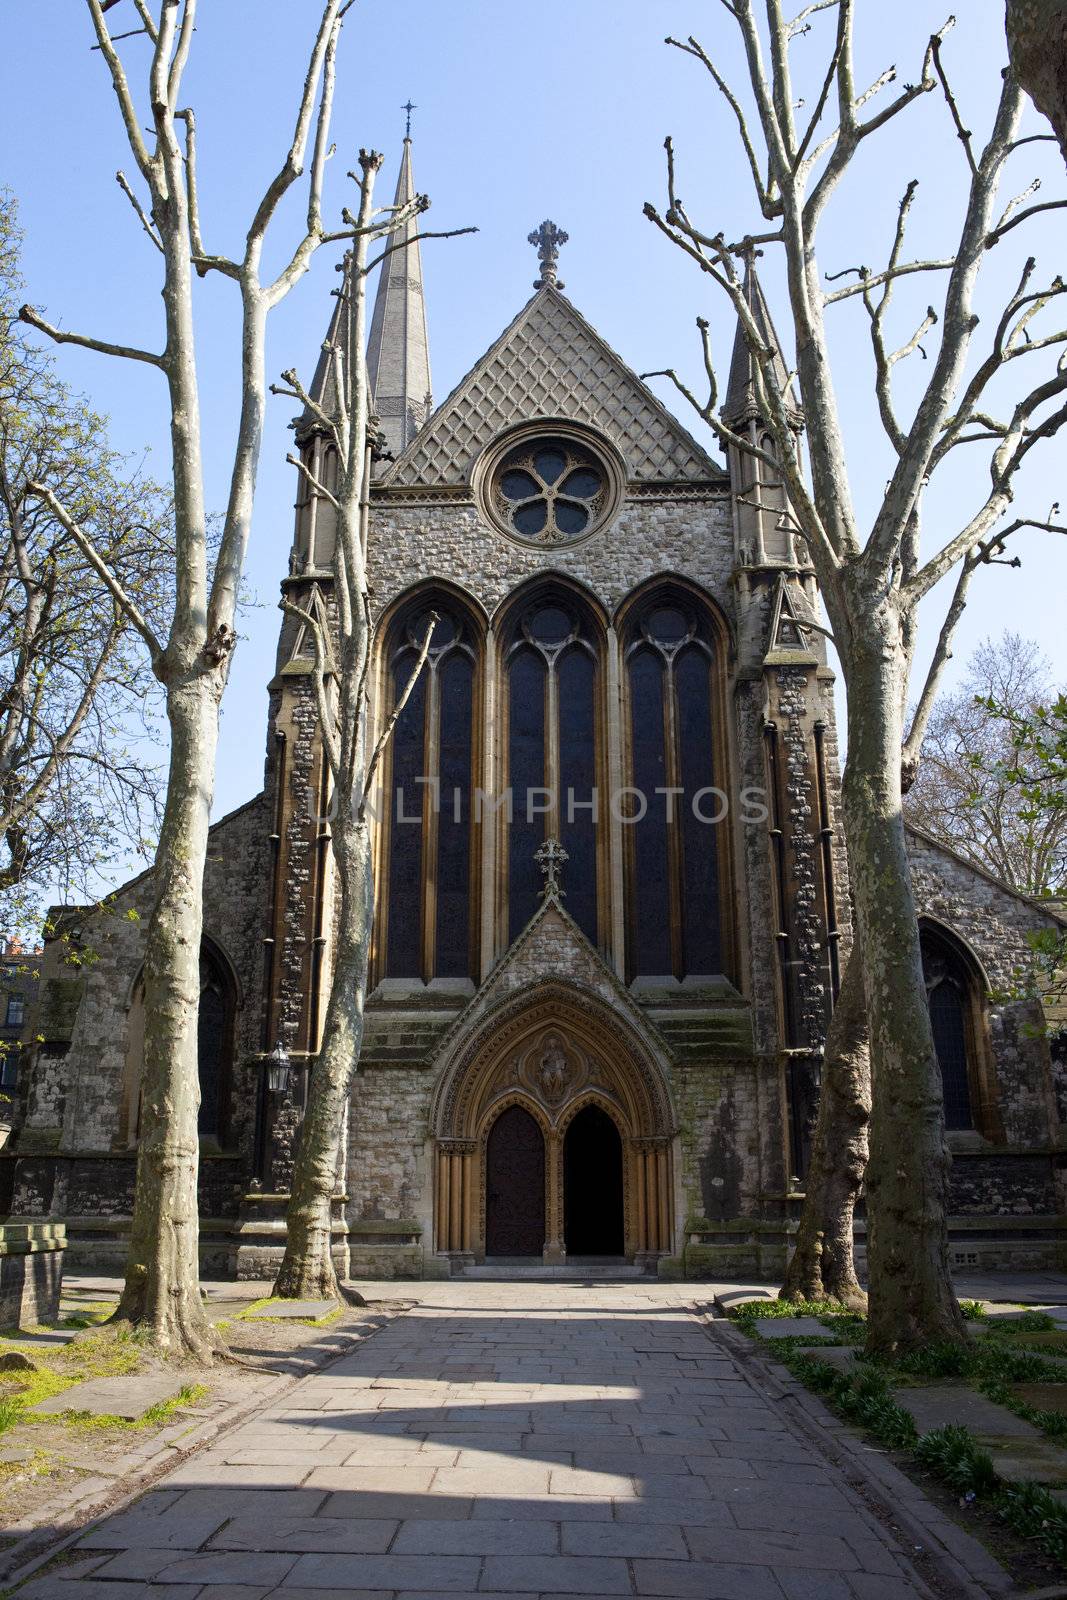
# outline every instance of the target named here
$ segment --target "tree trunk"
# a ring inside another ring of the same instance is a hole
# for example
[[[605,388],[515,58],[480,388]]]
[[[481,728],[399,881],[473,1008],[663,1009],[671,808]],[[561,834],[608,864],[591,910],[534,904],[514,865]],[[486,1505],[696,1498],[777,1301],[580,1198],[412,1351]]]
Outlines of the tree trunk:
[[[1006,0],[1006,28],[1010,62],[1015,77],[1053,127],[1064,157],[1067,162],[1067,0]]]
[[[373,871],[367,820],[339,810],[333,829],[333,848],[341,894],[340,915],[336,935],[337,957],[323,1029],[322,1047],[310,1075],[308,1102],[300,1137],[287,1216],[286,1249],[273,1291],[276,1296],[291,1298],[338,1297],[339,1289],[331,1252],[331,1208],[337,1182],[337,1164],[351,1084],[361,1047],[373,899]]]
[[[160,1350],[207,1360],[225,1347],[205,1315],[199,1291],[198,1224],[198,1132],[199,1086],[197,1036],[202,920],[202,889],[218,727],[218,692],[211,678],[201,673],[170,689],[168,696],[171,748],[167,801],[156,858],[157,894],[146,943],[144,1059],[136,1186],[126,1281],[115,1317],[146,1329]]]
[[[873,1078],[867,1192],[869,1291],[868,1347],[886,1353],[919,1347],[933,1340],[964,1340],[963,1323],[949,1273],[946,1216],[949,1159],[944,1140],[943,1090],[930,1025],[902,813],[900,777],[901,718],[906,662],[900,623],[889,601],[869,608],[873,621],[866,638],[843,656],[848,683],[848,748],[843,784],[843,806],[856,919],[856,950],[863,962]]]
[[[779,1298],[790,1301],[831,1299],[857,1312],[867,1309],[867,1297],[855,1274],[853,1244],[854,1205],[867,1167],[871,1093],[870,1066],[862,962],[855,951],[849,959],[826,1039],[817,1125],[796,1244]]]

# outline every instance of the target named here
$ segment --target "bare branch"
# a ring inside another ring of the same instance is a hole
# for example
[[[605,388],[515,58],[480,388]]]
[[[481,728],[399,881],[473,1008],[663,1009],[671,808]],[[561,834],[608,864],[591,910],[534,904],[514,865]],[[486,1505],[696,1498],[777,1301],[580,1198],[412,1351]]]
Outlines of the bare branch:
[[[26,486],[26,492],[44,501],[57,519],[74,540],[78,547],[147,646],[153,666],[163,658],[164,651],[154,632],[136,604],[128,595],[89,537],[61,503],[49,487],[32,480]]]
[[[948,81],[941,58],[940,48],[941,40],[938,36],[932,44],[933,64],[956,128],[957,134],[963,145],[972,176],[977,176],[978,168],[974,155],[971,132],[964,127],[960,114],[957,101]]]
[[[691,35],[686,44],[668,35],[665,42],[669,45],[693,56],[704,65],[734,114],[743,148],[748,161],[753,182],[764,216],[776,215],[775,199],[763,179],[755,149],[743,109],[736,97],[700,43]]]
[[[947,664],[952,657],[952,645],[957,627],[965,609],[968,591],[973,574],[980,562],[978,551],[972,550],[963,563],[952,600],[941,627],[934,653],[912,720],[910,729],[902,747],[902,771],[905,788],[910,787],[918,768],[923,740]]]
[[[31,306],[25,305],[19,309],[19,319],[42,332],[58,344],[70,344],[103,354],[142,362],[166,370],[166,359],[162,356],[133,347],[109,343],[95,338],[62,331],[49,324]]]
[[[800,34],[808,32],[810,28],[808,20],[813,14],[835,7],[839,4],[839,0],[813,0],[786,25],[786,36],[788,40]]]
[[[417,658],[405,685],[376,742],[366,769],[363,789],[358,811],[359,819],[363,820],[368,799],[373,786],[375,774],[382,755],[420,675],[427,659],[434,629],[439,618],[439,613],[431,611]]]
[[[288,463],[296,467],[315,493],[322,496],[336,509],[340,509],[340,505],[336,496],[323,484],[302,459],[290,452],[285,458]]]
[[[174,120],[184,122],[186,130],[186,146],[184,158],[185,180],[191,253],[194,265],[199,275],[204,278],[211,269],[235,280],[240,280],[240,266],[229,258],[210,254],[205,250],[201,234],[197,162],[196,118],[191,107],[174,112]]]
[[[413,243],[420,244],[427,240],[449,238],[478,233],[480,229],[477,224],[449,230],[435,230],[420,231],[416,238],[400,241],[392,245],[368,262],[364,270],[364,276],[368,275],[388,257],[396,252],[410,248]],[[342,230],[337,232],[324,235],[323,242],[328,243],[355,239],[357,235],[356,230]]]
[[[862,281],[825,295],[823,302],[825,306],[863,294],[867,291],[904,276],[919,272],[950,270],[955,264],[954,258],[915,261],[902,264],[884,272],[862,276]],[[863,272],[863,268],[852,268],[844,270]],[[832,281],[828,273],[827,280]]]
[[[261,244],[268,225],[285,193],[302,173],[319,80],[332,37],[341,20],[338,15],[340,0],[326,0],[308,67],[291,146],[283,164],[268,186],[258,207],[247,236],[249,256]]]
[[[148,178],[154,165],[141,133],[140,123],[123,67],[110,35],[103,11],[110,7],[101,4],[101,0],[86,0],[97,37],[98,45],[110,71],[113,85],[132,153],[143,175]]]
[[[1010,231],[1036,215],[1061,209],[1067,206],[1067,199],[1057,201],[1043,202],[1014,215],[1010,221],[1005,222],[1003,217],[997,228],[987,236],[986,243],[990,248],[997,243]],[[1005,218],[1010,214],[1010,210],[1004,213]]]
[[[159,252],[164,255],[164,247],[139,201],[134,193],[123,172],[119,169],[116,173],[116,180],[131,204],[141,224],[143,229]]]

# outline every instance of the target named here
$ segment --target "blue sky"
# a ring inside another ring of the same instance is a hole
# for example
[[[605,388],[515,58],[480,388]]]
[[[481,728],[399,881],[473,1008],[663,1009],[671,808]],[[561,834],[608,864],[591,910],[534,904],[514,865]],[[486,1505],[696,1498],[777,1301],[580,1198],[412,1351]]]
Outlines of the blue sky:
[[[534,8],[488,0],[359,0],[344,29],[327,206],[336,213],[349,197],[344,175],[361,144],[387,152],[382,188],[391,195],[403,132],[402,102],[415,100],[415,180],[433,199],[428,227],[479,226],[477,236],[423,246],[435,393],[441,401],[528,297],[537,264],[525,235],[548,215],[571,234],[560,263],[567,293],[636,371],[674,365],[696,386],[702,373],[693,319],[708,316],[719,360],[726,362],[734,329],[718,291],[641,216],[646,198],[663,206],[663,135],[676,139],[680,195],[704,229],[737,237],[759,225],[731,117],[701,66],[663,44],[664,34],[696,34],[737,82],[741,76],[734,26],[717,0],[546,0]],[[133,166],[82,0],[14,7],[6,18],[0,113],[1,180],[16,192],[27,237],[23,267],[30,299],[67,327],[122,341],[155,344],[159,337],[158,260],[114,182],[115,168]],[[318,0],[217,0],[203,6],[184,98],[197,109],[207,247],[238,253],[242,225],[287,146]],[[919,177],[913,232],[915,254],[946,254],[960,215],[966,169],[941,96],[929,95],[863,151],[826,224],[820,254],[823,271],[884,261],[904,184]],[[271,402],[247,578],[258,605],[247,613],[224,708],[215,814],[250,798],[261,782],[267,694],[278,624],[276,598],[290,543],[294,482],[285,461],[292,402]],[[1067,591],[1067,540],[1027,533],[1017,541],[1023,569],[982,572],[957,650],[958,666],[978,641],[1009,626],[1039,641],[1063,677],[1063,596]],[[238,308],[233,286],[214,278],[199,287],[199,344],[210,503],[223,507],[236,408]],[[111,416],[115,444],[135,452],[148,445],[159,476],[168,470],[164,383],[154,371],[67,349],[59,354],[63,374]],[[890,464],[871,398],[870,357],[862,310],[856,302],[834,314],[836,372],[860,514],[872,514]],[[967,0],[944,52],[969,128],[987,129],[1003,60],[1003,0]],[[865,81],[896,61],[903,81],[917,78],[926,36],[945,20],[942,4],[881,5],[859,5],[858,77]],[[310,375],[330,311],[334,253],[326,250],[271,323],[269,370],[295,365]],[[1031,249],[1048,279],[1064,261],[1063,212],[1006,238],[991,258],[981,305],[986,336]],[[976,452],[928,500],[928,534],[951,533],[979,492],[985,459]],[[1017,510],[1043,515],[1062,494],[1064,444],[1053,444],[1019,485]],[[1063,191],[1063,169],[1052,145],[1034,144],[1014,157],[1012,193],[1042,175],[1045,199]],[[811,34],[797,42],[798,94],[814,102],[833,23],[816,16]],[[913,279],[898,301],[902,343],[940,286]],[[780,328],[786,323],[780,264],[769,252],[760,267]],[[275,224],[276,260],[300,225],[295,204]],[[703,427],[664,383],[659,393],[700,437]],[[901,394],[924,375],[918,357],[902,375]],[[947,593],[929,603],[924,649]],[[147,50],[138,38],[122,46],[131,67]],[[1027,132],[1045,128],[1033,113]]]

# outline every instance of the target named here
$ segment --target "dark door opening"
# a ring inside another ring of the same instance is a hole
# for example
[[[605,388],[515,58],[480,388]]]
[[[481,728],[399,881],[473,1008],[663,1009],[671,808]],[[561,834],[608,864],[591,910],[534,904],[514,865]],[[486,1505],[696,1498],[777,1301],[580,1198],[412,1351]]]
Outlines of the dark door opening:
[[[486,1155],[486,1253],[490,1256],[542,1256],[545,1238],[545,1152],[543,1135],[534,1118],[519,1106],[513,1106],[504,1111],[495,1121],[489,1133]]]
[[[624,1249],[622,1145],[613,1119],[597,1106],[589,1105],[576,1115],[567,1131],[564,1147],[565,1244],[569,1256],[622,1256]]]

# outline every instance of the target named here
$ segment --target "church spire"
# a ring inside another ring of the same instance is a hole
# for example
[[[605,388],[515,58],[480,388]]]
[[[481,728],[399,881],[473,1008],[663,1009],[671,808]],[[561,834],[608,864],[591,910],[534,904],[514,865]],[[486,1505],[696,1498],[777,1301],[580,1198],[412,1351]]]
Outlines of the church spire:
[[[413,216],[389,242],[394,247],[381,266],[368,343],[368,370],[377,412],[389,451],[399,457],[432,410],[430,361],[417,219]],[[404,108],[408,117],[394,207],[407,206],[415,197],[411,156],[410,115],[414,107],[410,101]]]
[[[721,412],[723,421],[732,428],[756,420],[767,421],[761,410],[756,374],[756,364],[739,320],[735,336],[728,385]],[[755,257],[761,253],[750,247],[745,252],[744,297],[758,329],[762,342],[771,349],[775,379],[786,400],[788,410],[799,423],[800,413],[789,387],[789,373],[755,266]]]

